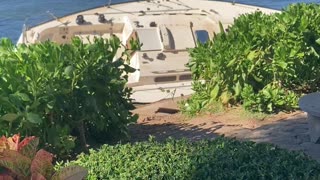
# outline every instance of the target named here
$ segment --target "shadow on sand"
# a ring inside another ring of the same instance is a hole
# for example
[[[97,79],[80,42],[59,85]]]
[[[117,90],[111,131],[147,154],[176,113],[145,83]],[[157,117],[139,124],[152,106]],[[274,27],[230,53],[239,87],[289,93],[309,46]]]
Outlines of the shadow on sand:
[[[264,142],[271,143],[285,149],[294,150],[300,150],[304,152],[320,162],[320,144],[317,144],[310,142],[310,138],[308,132],[309,129],[305,114],[300,113],[291,117],[269,123],[265,123],[255,128],[248,128],[238,124],[233,125],[217,122],[213,119],[208,119],[205,123],[193,125],[192,120],[182,123],[175,123],[153,124],[148,122],[135,124],[130,126],[131,142],[146,141],[150,136],[154,136],[155,140],[162,141],[169,137],[177,139],[186,138],[192,141],[195,141],[203,139],[214,139],[218,136],[224,135],[227,137],[234,137],[240,140],[245,140],[257,142]]]

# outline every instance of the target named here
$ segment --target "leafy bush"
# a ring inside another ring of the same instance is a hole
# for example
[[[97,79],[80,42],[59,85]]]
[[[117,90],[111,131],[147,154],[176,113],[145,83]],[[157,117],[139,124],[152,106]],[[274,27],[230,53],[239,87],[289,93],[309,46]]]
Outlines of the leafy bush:
[[[228,32],[224,32],[223,28],[221,27],[222,32],[216,35],[213,40],[205,44],[200,44],[195,48],[190,50],[191,61],[188,65],[192,72],[195,82],[193,87],[196,92],[191,99],[187,102],[189,106],[189,112],[185,107],[184,110],[192,114],[217,101],[226,105],[231,104],[244,104],[246,108],[254,111],[267,112],[271,113],[281,110],[292,110],[297,108],[297,101],[301,94],[319,90],[320,78],[320,30],[319,26],[320,20],[320,5],[316,4],[296,4],[290,6],[280,13],[269,15],[258,12],[251,14],[242,15],[234,21],[234,25],[230,27]]]
[[[246,109],[253,109],[262,112],[273,112],[276,110],[280,109],[289,111],[292,110],[291,108],[296,106],[297,99],[298,99],[296,94],[291,91],[287,91],[287,92],[283,89],[275,86],[271,86],[270,83],[257,93],[255,93],[252,87],[253,86],[245,86],[242,91],[241,95],[244,100],[243,105]]]
[[[105,145],[97,151],[91,149],[89,155],[81,154],[78,159],[66,164],[76,164],[87,168],[89,173],[88,179],[320,179],[320,165],[316,161],[312,160],[304,154],[299,152],[291,152],[266,144],[258,144],[251,142],[241,142],[233,139],[221,138],[211,141],[206,141],[190,142],[186,140],[175,140],[169,139],[163,143],[153,141],[111,146]]]
[[[74,178],[75,179],[83,179],[87,174],[87,170],[81,167],[77,166],[71,166],[62,168],[57,172],[54,171],[54,167],[52,163],[53,158],[52,154],[42,149],[37,152],[37,148],[39,141],[39,139],[33,136],[31,137],[27,137],[22,141],[20,143],[20,135],[15,135],[12,137],[7,138],[3,136],[0,140],[0,169],[2,169],[0,172],[0,179],[4,179],[8,180],[19,179],[46,180],[46,179],[59,180]]]
[[[136,122],[136,117],[129,111],[134,108],[130,100],[131,90],[125,86],[128,78],[127,73],[135,71],[125,63],[129,54],[126,50],[120,58],[116,59],[116,54],[121,44],[120,40],[115,37],[109,40],[97,39],[91,44],[83,44],[80,39],[74,39],[71,44],[59,45],[51,42],[29,45],[21,45],[16,47],[7,39],[3,39],[0,44],[0,135],[8,135],[14,133],[19,133],[24,136],[33,135],[41,137],[41,143],[52,148],[56,154],[69,154],[75,146],[76,139],[85,147],[87,138],[101,137],[103,139],[127,135],[127,123]]]

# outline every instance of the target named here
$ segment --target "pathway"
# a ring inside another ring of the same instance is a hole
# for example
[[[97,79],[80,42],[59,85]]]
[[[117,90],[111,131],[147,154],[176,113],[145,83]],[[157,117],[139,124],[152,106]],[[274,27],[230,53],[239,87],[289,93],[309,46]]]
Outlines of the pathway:
[[[228,137],[235,137],[241,140],[248,140],[258,142],[268,142],[290,150],[300,150],[311,156],[313,158],[320,162],[320,144],[315,144],[311,142],[308,133],[308,125],[305,113],[301,112],[297,112],[290,114],[286,114],[278,115],[269,120],[259,121],[251,119],[244,121],[238,116],[228,112],[216,115],[208,115],[187,120],[179,113],[177,113],[177,109],[176,100],[165,100],[167,101],[158,102],[154,104],[142,106],[136,109],[133,113],[138,113],[140,117],[137,124],[130,126],[132,141],[143,141],[148,139],[149,135],[155,136],[156,139],[161,141],[168,137],[181,138],[187,138],[193,141],[203,139],[213,139],[220,135],[224,135]]]

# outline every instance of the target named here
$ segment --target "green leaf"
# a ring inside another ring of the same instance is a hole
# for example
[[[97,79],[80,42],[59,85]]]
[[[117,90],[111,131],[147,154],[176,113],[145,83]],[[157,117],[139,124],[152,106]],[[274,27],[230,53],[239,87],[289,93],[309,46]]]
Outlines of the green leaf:
[[[318,58],[320,58],[320,56],[314,48],[315,47],[311,47],[311,52]]]
[[[247,59],[251,61],[255,59],[256,57],[256,51],[249,51],[251,52],[247,55]]]
[[[9,113],[5,115],[0,118],[1,119],[9,122],[13,122],[15,120],[20,116],[18,115],[13,113]]]
[[[234,87],[235,92],[235,96],[237,97],[240,96],[242,88],[240,83],[239,80],[236,84],[235,89]]]
[[[136,69],[128,65],[124,65],[124,69],[126,73],[133,73],[137,70]]]
[[[227,67],[230,67],[234,65],[236,60],[236,58],[235,58],[230,61],[229,62],[227,65]]]
[[[24,93],[18,93],[20,92],[16,93],[17,96],[21,98],[21,100],[26,102],[30,101],[30,99],[28,95]]]
[[[252,73],[253,78],[258,82],[262,82],[262,79],[253,74]]]
[[[272,112],[273,110],[273,103],[269,103],[267,106],[269,112]]]
[[[216,85],[215,86],[211,92],[211,94],[210,92],[211,98],[216,99],[218,96],[220,88],[218,84]]]
[[[68,77],[72,77],[73,75],[73,73],[75,69],[74,67],[70,65],[71,66],[67,66],[64,71],[64,74]]]
[[[38,114],[32,113],[27,113],[26,119],[30,122],[33,123],[42,123],[42,119],[41,118]]]
[[[297,57],[302,58],[305,56],[305,53],[303,52],[300,53],[299,54],[298,52]]]
[[[278,64],[282,69],[286,69],[288,64],[286,62],[282,61],[278,62]]]

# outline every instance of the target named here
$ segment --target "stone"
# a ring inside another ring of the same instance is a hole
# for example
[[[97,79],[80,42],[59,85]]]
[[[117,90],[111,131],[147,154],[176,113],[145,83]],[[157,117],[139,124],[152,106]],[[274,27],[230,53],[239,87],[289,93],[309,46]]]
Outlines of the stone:
[[[308,117],[309,129],[310,134],[311,142],[318,143],[320,136],[320,93],[316,92],[318,93],[314,93],[308,94],[302,97],[299,101],[299,105],[302,110],[308,113]]]
[[[320,117],[314,116],[308,113],[309,129],[311,142],[317,143],[320,137]]]

